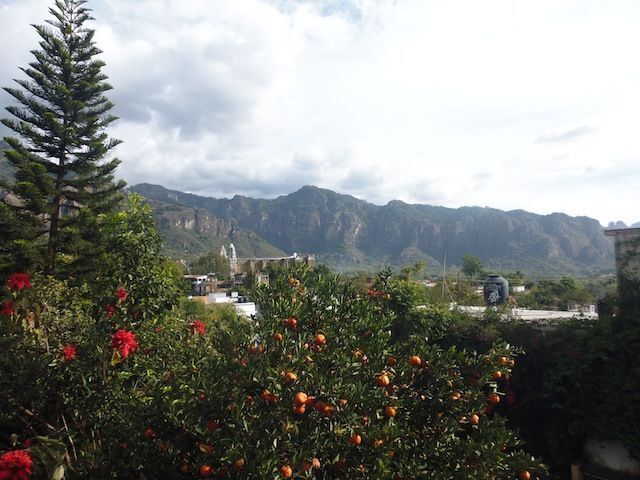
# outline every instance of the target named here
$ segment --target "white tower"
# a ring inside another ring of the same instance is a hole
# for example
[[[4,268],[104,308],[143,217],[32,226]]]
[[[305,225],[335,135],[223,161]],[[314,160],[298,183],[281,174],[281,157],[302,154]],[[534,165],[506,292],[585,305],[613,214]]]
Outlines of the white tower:
[[[229,247],[231,254],[230,258],[229,256],[230,275],[233,276],[237,273],[237,260],[236,251],[235,247],[233,243],[230,243]]]

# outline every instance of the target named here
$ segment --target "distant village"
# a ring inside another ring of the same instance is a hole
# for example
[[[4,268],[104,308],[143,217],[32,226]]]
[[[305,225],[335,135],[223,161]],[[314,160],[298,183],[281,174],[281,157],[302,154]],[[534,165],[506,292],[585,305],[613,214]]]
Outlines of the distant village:
[[[185,279],[191,284],[191,299],[206,304],[232,304],[238,313],[250,317],[256,314],[255,304],[246,297],[239,294],[238,290],[247,285],[250,276],[254,285],[269,284],[268,266],[275,266],[286,268],[302,263],[311,269],[315,263],[315,257],[311,255],[300,256],[296,253],[285,257],[268,257],[238,258],[235,246],[231,242],[228,249],[223,245],[220,250],[220,256],[228,260],[229,274],[229,279],[219,279],[217,273],[213,272],[203,275],[184,275]]]
[[[250,277],[254,285],[269,284],[269,267],[287,268],[297,264],[304,264],[312,269],[316,258],[312,255],[301,256],[296,253],[285,257],[270,257],[238,258],[235,246],[231,243],[228,247],[222,246],[219,254],[228,261],[229,279],[219,279],[217,273],[213,272],[205,275],[185,275],[184,278],[191,284],[191,299],[206,304],[232,304],[238,313],[252,318],[257,313],[255,304],[238,292],[247,284]],[[624,228],[622,229],[606,229],[605,234],[614,238],[616,254],[616,266],[619,288],[622,292],[637,284],[640,270],[640,228]],[[523,285],[509,285],[505,279],[493,274],[480,286],[476,287],[474,294],[485,298],[486,307],[451,304],[451,309],[459,309],[473,315],[483,316],[486,308],[509,303],[512,299],[511,294],[523,293],[527,288]],[[552,310],[530,310],[510,305],[509,317],[517,318],[528,322],[543,323],[569,319],[578,316],[591,319],[599,318],[594,304],[585,305],[575,304],[569,306],[566,311]],[[418,282],[430,289],[440,285],[431,279]],[[373,284],[373,278],[367,278],[368,288]]]

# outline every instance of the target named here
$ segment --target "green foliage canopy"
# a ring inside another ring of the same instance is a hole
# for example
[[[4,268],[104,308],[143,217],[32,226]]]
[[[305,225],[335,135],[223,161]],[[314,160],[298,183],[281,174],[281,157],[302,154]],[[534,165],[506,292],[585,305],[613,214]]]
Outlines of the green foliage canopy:
[[[124,182],[114,182],[114,172],[119,163],[118,159],[104,160],[107,154],[121,142],[108,137],[104,129],[117,118],[107,112],[114,106],[103,93],[111,89],[102,70],[104,63],[94,57],[101,53],[94,43],[94,31],[84,26],[91,18],[85,0],[57,0],[49,11],[53,19],[47,20],[48,26],[39,25],[34,27],[41,39],[39,49],[32,52],[36,59],[21,71],[29,78],[15,80],[20,88],[3,88],[18,102],[6,108],[13,118],[6,118],[1,121],[19,137],[4,138],[10,147],[5,153],[13,169],[14,181],[3,179],[0,187],[9,192],[2,200],[6,207],[14,211],[13,218],[1,215],[3,229],[6,225],[21,228],[21,238],[38,246],[38,258],[20,253],[23,243],[12,241],[2,244],[1,249],[16,253],[16,258],[34,263],[15,266],[20,268],[43,267],[46,274],[54,274],[59,256],[65,254],[64,263],[76,272],[91,259],[98,237],[100,215],[112,211],[121,199],[119,192],[124,186]]]

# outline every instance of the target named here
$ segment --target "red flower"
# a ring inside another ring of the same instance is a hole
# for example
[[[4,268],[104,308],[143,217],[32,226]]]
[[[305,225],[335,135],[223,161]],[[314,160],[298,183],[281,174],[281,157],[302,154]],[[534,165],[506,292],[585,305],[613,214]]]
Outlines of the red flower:
[[[2,303],[2,305],[0,309],[0,315],[4,314],[8,316],[12,316],[14,313],[13,307],[13,303],[11,301],[7,301]]]
[[[29,452],[25,450],[14,450],[6,453],[0,457],[0,480],[28,480],[32,472],[32,467],[33,461]]]
[[[108,318],[112,318],[114,316],[115,312],[115,307],[112,305],[108,305],[105,307],[105,311]]]
[[[112,344],[114,349],[119,351],[122,358],[126,358],[132,353],[136,351],[138,347],[138,343],[136,335],[133,333],[124,329],[120,329],[112,335]]]
[[[64,357],[65,361],[69,362],[75,359],[77,355],[77,347],[73,345],[66,345],[62,347],[62,353]]]
[[[206,327],[205,323],[200,320],[195,320],[191,323],[191,327],[194,334],[205,334],[206,328]]]
[[[116,290],[116,295],[118,299],[119,302],[124,302],[128,298],[128,294],[127,290],[121,287]]]
[[[9,277],[7,281],[7,286],[12,290],[21,290],[25,289],[32,288],[28,274],[20,272],[16,272]]]

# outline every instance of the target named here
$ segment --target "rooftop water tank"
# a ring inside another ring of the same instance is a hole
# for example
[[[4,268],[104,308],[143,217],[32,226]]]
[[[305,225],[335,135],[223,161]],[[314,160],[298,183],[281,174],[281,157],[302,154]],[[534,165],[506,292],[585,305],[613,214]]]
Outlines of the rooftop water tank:
[[[484,282],[484,286],[483,290],[485,303],[488,306],[492,306],[506,304],[509,296],[509,288],[508,281],[504,278],[498,275],[490,275],[488,279]]]

